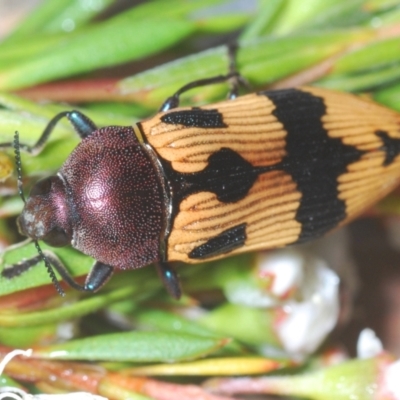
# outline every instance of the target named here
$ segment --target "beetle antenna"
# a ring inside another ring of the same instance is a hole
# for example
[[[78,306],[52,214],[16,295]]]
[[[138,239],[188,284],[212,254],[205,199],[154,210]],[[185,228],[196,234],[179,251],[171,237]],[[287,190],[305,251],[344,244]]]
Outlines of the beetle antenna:
[[[22,181],[22,175],[21,160],[20,149],[19,134],[17,130],[14,135],[14,140],[13,144],[15,156],[16,169],[17,173],[17,181],[18,191],[19,195],[24,203],[26,203],[26,200],[23,192]]]
[[[19,195],[24,203],[27,203],[23,192],[22,171],[20,150],[19,135],[18,131],[16,131],[14,137],[13,148],[14,146],[15,159],[17,175],[17,181],[18,191]],[[55,287],[57,291],[61,296],[65,296],[65,293],[61,287],[57,279],[54,271],[50,263],[44,254],[40,246],[39,245],[38,241],[34,240],[35,246],[39,255],[42,259],[45,265],[51,280]]]
[[[54,271],[50,263],[47,258],[44,254],[38,242],[35,239],[34,243],[37,250],[44,263],[51,280],[57,291],[59,295],[64,296],[65,296],[65,291],[61,288],[60,284],[57,279]]]

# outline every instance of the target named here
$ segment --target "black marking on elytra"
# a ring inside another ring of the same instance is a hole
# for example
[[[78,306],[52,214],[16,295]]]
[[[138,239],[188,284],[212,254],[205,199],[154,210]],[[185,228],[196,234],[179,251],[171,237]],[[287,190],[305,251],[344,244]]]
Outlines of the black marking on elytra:
[[[246,238],[246,224],[242,223],[233,227],[222,232],[218,235],[210,239],[205,243],[193,249],[189,254],[189,258],[194,259],[205,259],[211,257],[217,256],[222,254],[230,252],[244,245]]]
[[[208,157],[208,164],[203,170],[193,173],[182,173],[174,170],[170,162],[159,157],[162,164],[165,176],[169,185],[172,201],[172,209],[170,217],[170,226],[173,226],[173,222],[179,211],[181,202],[186,198],[193,194],[201,192],[209,192],[214,193],[219,201],[225,203],[233,203],[245,198],[251,188],[259,175],[265,172],[274,170],[276,166],[260,167],[254,166],[230,148],[223,148]],[[189,257],[196,258],[208,257],[230,251],[244,244],[245,234],[239,230],[232,229],[222,233],[220,238],[216,238],[195,249],[190,253]],[[240,233],[237,240],[234,238],[233,233]],[[165,257],[168,258],[166,250]],[[209,251],[211,255],[207,255]]]
[[[345,144],[338,138],[329,137],[327,130],[323,127],[322,118],[327,112],[323,98],[295,89],[286,90],[261,92],[260,95],[265,95],[273,102],[276,108],[272,112],[283,125],[287,133],[286,140],[286,155],[281,162],[280,168],[291,175],[302,195],[295,219],[301,223],[301,231],[297,242],[302,242],[322,235],[336,226],[347,217],[345,201],[338,198],[338,177],[346,172],[349,165],[359,160],[364,152]]]
[[[186,127],[211,128],[225,128],[228,126],[224,123],[222,114],[218,110],[214,109],[210,109],[192,108],[193,109],[176,111],[169,112],[161,116],[161,121],[168,124],[178,125],[182,125]]]
[[[181,173],[173,170],[170,164],[164,161],[164,168],[174,194],[173,197],[178,207],[181,201],[185,198],[193,194],[200,192],[211,192],[216,194],[217,198],[220,202],[227,203],[237,202],[245,197],[260,174],[275,169],[275,166],[261,167],[256,167],[246,160],[233,150],[228,148],[222,148],[208,158],[208,165],[201,171],[194,173]]]
[[[398,138],[394,138],[390,137],[386,131],[379,130],[374,133],[378,136],[378,137],[382,139],[383,143],[382,150],[385,151],[386,155],[385,159],[383,163],[383,166],[389,166],[400,153],[400,139]]]

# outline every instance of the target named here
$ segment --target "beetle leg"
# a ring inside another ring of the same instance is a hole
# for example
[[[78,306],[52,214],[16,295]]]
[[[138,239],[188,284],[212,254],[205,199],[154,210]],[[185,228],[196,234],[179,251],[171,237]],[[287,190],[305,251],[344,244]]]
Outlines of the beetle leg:
[[[71,287],[79,291],[86,292],[94,292],[101,288],[109,279],[113,272],[113,267],[110,266],[97,261],[93,265],[87,277],[84,285],[80,285],[80,284],[76,282],[64,265],[54,253],[48,251],[44,251],[46,258],[52,266],[60,275],[65,282]]]
[[[229,72],[225,75],[220,75],[208,78],[201,79],[191,82],[178,89],[172,96],[168,97],[158,111],[164,112],[179,106],[180,102],[180,95],[187,91],[198,87],[207,86],[213,84],[228,82],[231,87],[228,96],[229,99],[233,99],[237,97],[240,85],[248,86],[247,82],[239,73],[236,68],[235,56],[236,56],[237,45],[236,44],[228,46]]]
[[[164,262],[157,262],[156,267],[158,274],[165,288],[170,295],[178,301],[182,294],[182,291],[179,276],[173,268],[170,263]]]
[[[94,292],[100,289],[111,277],[115,269],[109,265],[96,261],[92,267],[85,281],[84,290]]]
[[[54,273],[53,268],[53,262],[56,258],[56,257],[53,253],[47,252],[47,258],[44,254],[39,245],[37,241],[34,242],[36,248],[38,251],[38,255],[35,256],[12,265],[11,267],[6,268],[1,272],[1,276],[7,279],[12,279],[18,276],[27,271],[38,264],[42,261],[44,262],[52,281],[55,286],[58,293],[62,296],[64,296],[64,292],[59,283]],[[62,265],[61,261],[57,259],[58,263]],[[68,273],[63,266],[66,274]]]
[[[230,85],[230,90],[228,94],[228,99],[235,99],[239,93],[239,89],[241,85],[249,89],[249,85],[246,79],[238,72],[236,64],[236,54],[238,46],[237,43],[233,43],[228,46],[229,71],[228,76],[231,75],[228,81]]]
[[[60,275],[67,284],[74,289],[84,292],[95,292],[101,288],[110,278],[113,272],[113,267],[110,266],[97,261],[92,267],[87,277],[84,285],[77,283],[61,261],[55,254],[45,249],[43,252],[45,258],[48,262]],[[8,279],[12,279],[20,275],[36,265],[43,261],[43,256],[40,254],[29,259],[24,260],[5,269],[1,272],[1,276]]]
[[[94,292],[100,289],[110,278],[113,272],[113,267],[97,261],[94,263],[87,277],[84,285],[80,285],[80,284],[76,282],[64,265],[54,253],[48,251],[44,251],[46,258],[49,262],[60,275],[65,282],[71,287],[79,291],[88,292]]]
[[[70,122],[73,126],[78,135],[83,139],[89,136],[98,129],[94,122],[85,115],[77,110],[72,111],[67,113],[67,117]]]
[[[82,113],[76,110],[59,113],[50,120],[37,142],[32,146],[24,144],[20,144],[20,148],[25,151],[34,155],[39,154],[42,150],[50,135],[53,131],[56,125],[63,117],[67,117],[70,122],[77,133],[83,139],[91,135],[97,128],[95,124],[87,117]],[[13,148],[13,142],[9,142],[7,143],[0,143],[0,147],[8,148],[7,147]]]
[[[1,273],[1,276],[7,279],[12,279],[18,276],[27,271],[36,265],[43,260],[41,256],[42,255],[37,255],[29,259],[26,259],[10,266],[10,267],[3,269]]]

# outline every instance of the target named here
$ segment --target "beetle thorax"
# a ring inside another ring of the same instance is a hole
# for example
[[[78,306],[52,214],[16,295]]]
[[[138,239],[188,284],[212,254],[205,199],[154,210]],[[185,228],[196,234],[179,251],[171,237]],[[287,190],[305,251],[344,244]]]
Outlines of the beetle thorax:
[[[99,261],[117,268],[139,268],[157,259],[159,254],[159,244],[163,221],[163,196],[158,177],[147,155],[135,137],[132,128],[109,127],[97,131],[82,141],[67,160],[60,172],[68,187],[70,209],[73,220],[73,246],[84,253],[90,255]]]

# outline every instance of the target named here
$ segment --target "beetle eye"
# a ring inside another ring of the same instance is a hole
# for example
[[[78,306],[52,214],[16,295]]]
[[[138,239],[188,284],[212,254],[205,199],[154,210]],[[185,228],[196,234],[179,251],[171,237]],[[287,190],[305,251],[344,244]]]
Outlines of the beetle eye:
[[[44,178],[35,183],[30,192],[30,196],[45,195],[49,193],[51,189],[52,181],[53,177],[49,176],[51,177]]]
[[[67,234],[64,230],[58,227],[56,227],[51,230],[46,236],[41,239],[47,244],[54,247],[62,247],[67,245],[70,244],[70,239]]]

